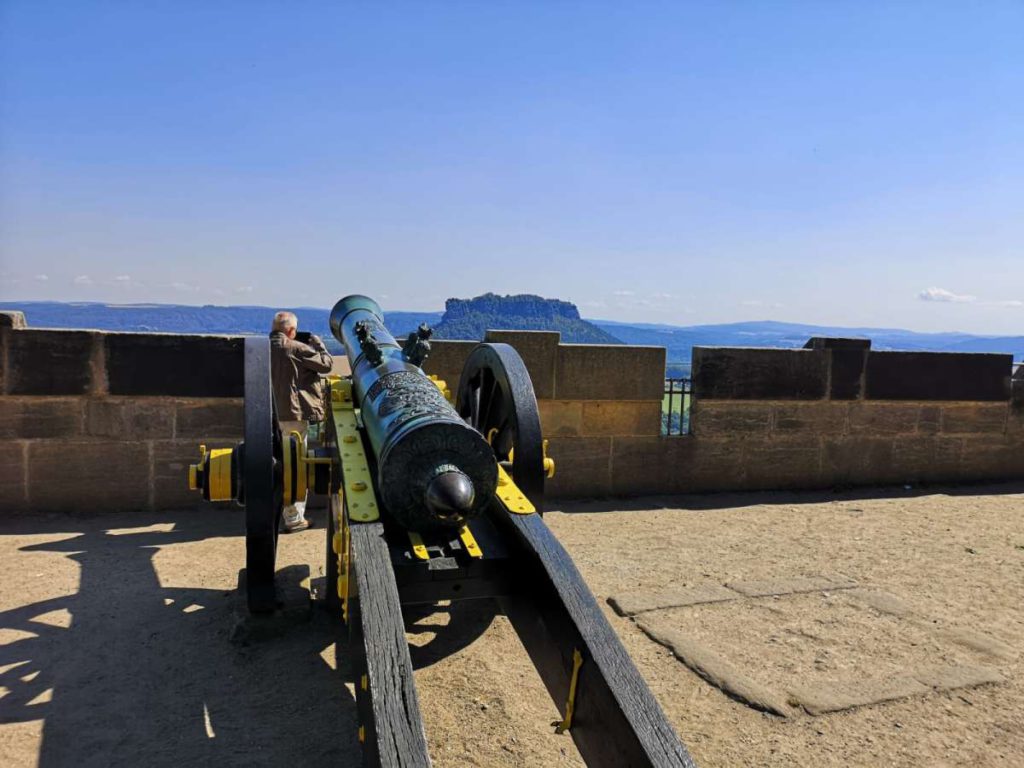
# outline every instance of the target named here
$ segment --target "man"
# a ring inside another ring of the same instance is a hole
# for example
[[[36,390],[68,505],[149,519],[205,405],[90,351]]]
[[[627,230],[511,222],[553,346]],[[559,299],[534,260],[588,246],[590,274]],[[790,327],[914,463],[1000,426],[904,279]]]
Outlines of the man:
[[[333,361],[321,339],[314,334],[299,334],[297,327],[297,318],[294,313],[282,311],[275,314],[270,336],[271,348],[271,379],[278,417],[284,437],[296,430],[305,435],[309,421],[323,421],[325,411],[323,375],[331,371]],[[309,523],[305,517],[305,499],[285,507],[283,513],[284,530],[288,533],[309,528]]]

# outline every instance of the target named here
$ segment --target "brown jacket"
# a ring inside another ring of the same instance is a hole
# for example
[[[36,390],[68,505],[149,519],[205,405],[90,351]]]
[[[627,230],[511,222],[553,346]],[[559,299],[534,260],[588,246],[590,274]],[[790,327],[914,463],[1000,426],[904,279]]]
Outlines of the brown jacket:
[[[325,389],[322,375],[331,372],[333,360],[320,339],[313,336],[309,345],[290,339],[282,332],[274,332],[270,334],[271,352],[271,378],[279,421],[306,421],[310,419],[322,420],[325,414],[324,397]]]

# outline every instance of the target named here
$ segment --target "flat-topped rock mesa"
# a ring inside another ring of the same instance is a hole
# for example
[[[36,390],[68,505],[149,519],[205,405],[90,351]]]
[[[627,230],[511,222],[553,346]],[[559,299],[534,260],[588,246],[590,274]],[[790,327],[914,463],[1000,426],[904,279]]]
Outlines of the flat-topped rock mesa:
[[[527,294],[500,296],[491,292],[471,299],[449,298],[446,302],[446,309],[441,321],[434,329],[436,338],[482,340],[488,329],[558,331],[564,343],[622,344],[618,338],[581,318],[577,307],[570,302]]]

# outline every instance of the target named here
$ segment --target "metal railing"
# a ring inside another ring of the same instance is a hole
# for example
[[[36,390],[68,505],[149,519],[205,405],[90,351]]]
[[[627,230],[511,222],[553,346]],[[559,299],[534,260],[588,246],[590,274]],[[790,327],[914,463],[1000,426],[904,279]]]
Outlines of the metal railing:
[[[690,430],[690,412],[692,383],[689,378],[665,379],[665,387],[662,405],[662,424],[661,435],[666,436],[675,436],[688,435]]]

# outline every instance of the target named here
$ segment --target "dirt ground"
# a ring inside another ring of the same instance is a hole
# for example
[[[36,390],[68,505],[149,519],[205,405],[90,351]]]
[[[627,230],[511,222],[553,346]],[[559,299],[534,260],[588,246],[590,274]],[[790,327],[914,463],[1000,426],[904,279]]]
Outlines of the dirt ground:
[[[1024,766],[1024,684],[1018,651],[1024,638],[1024,485],[928,492],[895,490],[844,494],[763,494],[652,498],[626,503],[574,503],[546,515],[547,522],[570,552],[674,725],[700,766],[802,765]],[[339,625],[323,613],[277,639],[243,645],[230,641],[238,601],[233,592],[244,556],[243,517],[234,510],[92,516],[5,516],[0,532],[0,766],[193,765],[250,766],[359,765],[357,724],[345,645],[336,653]],[[407,626],[432,755],[437,766],[580,766],[571,738],[556,735],[549,725],[559,717],[509,624],[489,600],[409,615]],[[980,665],[997,672],[1001,682],[925,693],[816,717],[793,705],[784,718],[758,712],[708,683],[605,602],[612,596],[771,579],[788,580],[838,573],[858,590],[822,590],[657,609],[637,616],[677,631],[783,697],[801,686],[893,676],[943,665]],[[283,537],[278,563],[291,578],[322,569],[323,529]],[[880,611],[854,597],[857,592],[883,593],[912,608],[912,615]]]

